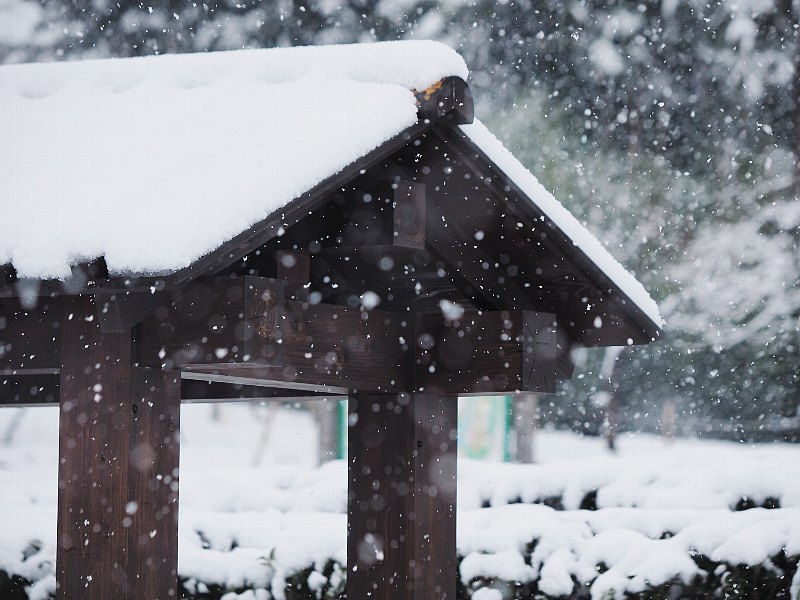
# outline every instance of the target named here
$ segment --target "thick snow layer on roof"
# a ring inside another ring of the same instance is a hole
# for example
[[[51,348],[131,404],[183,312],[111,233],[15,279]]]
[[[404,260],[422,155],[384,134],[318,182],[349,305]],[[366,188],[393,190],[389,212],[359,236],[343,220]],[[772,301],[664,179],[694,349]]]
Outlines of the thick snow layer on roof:
[[[460,126],[462,130],[519,188],[571,241],[615,283],[619,290],[634,302],[645,314],[651,320],[660,327],[664,324],[657,305],[645,289],[603,246],[535,177],[477,118],[474,123]]]
[[[187,266],[416,122],[418,114],[412,89],[423,89],[446,76],[468,77],[464,60],[450,48],[433,42],[417,41],[210,53],[142,58],[3,66],[0,75],[0,264],[12,262],[20,277],[61,278],[70,275],[70,264],[103,256],[111,272],[117,274],[172,272]]]

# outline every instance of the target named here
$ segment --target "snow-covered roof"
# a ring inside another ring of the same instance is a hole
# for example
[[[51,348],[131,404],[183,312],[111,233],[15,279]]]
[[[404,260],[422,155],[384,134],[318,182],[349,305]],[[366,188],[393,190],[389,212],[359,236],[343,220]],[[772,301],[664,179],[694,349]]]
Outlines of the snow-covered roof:
[[[469,72],[462,58],[449,47],[429,40],[223,52],[139,58],[0,66],[0,264],[12,263],[19,277],[54,279],[70,276],[72,265],[102,256],[114,275],[161,274],[182,270],[417,122],[418,114],[414,90],[422,90],[450,75],[466,79]],[[587,256],[657,325],[663,324],[656,305],[644,289],[480,122],[461,129]]]
[[[61,278],[71,275],[70,264],[102,256],[113,274],[164,273],[182,269],[418,121],[414,89],[422,90],[446,76],[468,77],[464,60],[446,45],[425,41],[222,52],[124,59],[0,66],[0,265],[11,261],[20,277]]]

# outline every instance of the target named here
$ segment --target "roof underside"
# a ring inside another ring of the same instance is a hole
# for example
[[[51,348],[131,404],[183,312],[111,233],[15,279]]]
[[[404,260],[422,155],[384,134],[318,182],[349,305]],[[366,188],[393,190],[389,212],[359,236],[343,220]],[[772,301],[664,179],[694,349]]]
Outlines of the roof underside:
[[[273,277],[276,271],[275,253],[282,249],[311,254],[311,288],[322,302],[357,306],[366,292],[377,294],[381,309],[420,312],[440,311],[443,300],[464,306],[487,310],[524,309],[557,313],[558,321],[572,341],[587,345],[621,345],[647,343],[660,335],[659,326],[528,197],[458,128],[444,123],[421,130],[408,143],[325,194],[324,201],[297,222],[230,265],[226,272]],[[425,245],[421,250],[391,245],[393,186],[404,181],[415,181],[426,185]]]

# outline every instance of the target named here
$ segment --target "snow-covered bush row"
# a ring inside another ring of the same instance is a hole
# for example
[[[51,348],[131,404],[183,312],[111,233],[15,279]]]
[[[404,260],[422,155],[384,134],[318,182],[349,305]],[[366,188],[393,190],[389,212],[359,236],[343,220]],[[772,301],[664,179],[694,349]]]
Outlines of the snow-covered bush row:
[[[565,510],[618,507],[726,509],[737,510],[755,507],[800,507],[800,484],[789,474],[800,465],[799,447],[787,444],[746,445],[715,441],[683,440],[667,445],[655,436],[624,437],[622,451],[616,455],[602,451],[600,439],[583,439],[560,432],[543,432],[542,448],[551,443],[556,447],[547,449],[542,465],[500,464],[462,460],[459,464],[459,506],[466,508],[500,506],[511,503],[542,503]],[[590,450],[593,441],[597,449]]]
[[[755,509],[737,512],[725,510],[607,508],[594,511],[557,511],[545,506],[520,504],[463,511],[459,514],[458,548],[460,556],[461,598],[470,598],[473,591],[486,587],[503,591],[499,598],[590,598],[600,600],[631,598],[798,598],[788,594],[793,581],[800,586],[797,569],[800,558],[800,509]],[[185,510],[182,515],[179,571],[186,597],[214,600],[235,592],[242,598],[286,600],[337,598],[343,590],[345,575],[345,515],[336,513],[290,512],[225,513]],[[15,561],[4,560],[1,567],[18,577],[18,589],[29,585],[30,598],[47,598],[53,589],[53,539],[28,545]],[[14,597],[4,594],[0,575],[0,597]]]
[[[460,600],[505,600],[520,598],[596,599],[613,590],[618,599],[787,598],[793,577],[796,591],[790,600],[800,600],[800,576],[796,575],[800,551],[800,480],[791,474],[800,471],[800,448],[787,444],[752,446],[723,442],[680,440],[667,444],[653,436],[621,436],[618,454],[604,453],[601,440],[542,430],[537,432],[536,465],[512,465],[461,460],[459,467]],[[226,406],[217,422],[208,418],[208,407],[187,406],[182,412],[181,491],[179,570],[186,597],[202,599],[285,600],[334,598],[343,590],[346,534],[346,464],[342,460],[314,468],[313,425],[301,412],[280,413],[261,465],[256,460],[264,421],[248,406]],[[57,410],[39,409],[24,419],[12,445],[0,447],[0,599],[49,599],[55,587],[54,571],[57,491]],[[744,496],[750,504],[773,503],[781,508],[732,511]],[[0,412],[0,428],[10,420],[10,413]],[[544,500],[561,506],[559,511],[540,505]],[[582,503],[597,510],[577,510]]]
[[[544,506],[511,505],[461,513],[459,527],[459,552],[465,556],[460,566],[461,582],[473,590],[487,585],[505,590],[504,598],[524,598],[539,592],[548,598],[585,597],[588,591],[593,600],[616,598],[699,598],[728,597],[722,591],[736,584],[740,587],[737,597],[764,598],[789,598],[788,590],[800,559],[800,509],[752,510],[737,512],[722,510],[679,510],[612,508],[595,511],[556,511]],[[670,588],[676,586],[682,590],[677,596],[671,595]]]

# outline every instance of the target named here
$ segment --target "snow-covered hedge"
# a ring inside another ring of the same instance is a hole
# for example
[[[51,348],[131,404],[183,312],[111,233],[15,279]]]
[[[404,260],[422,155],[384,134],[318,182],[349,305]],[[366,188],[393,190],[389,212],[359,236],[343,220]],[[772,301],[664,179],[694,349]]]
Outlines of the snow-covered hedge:
[[[800,472],[800,446],[785,444],[753,446],[720,442],[680,440],[668,445],[653,436],[622,437],[617,455],[604,453],[601,441],[555,432],[537,432],[537,465],[492,464],[465,460],[459,462],[459,600],[639,600],[733,598],[800,600],[800,485],[794,473]],[[285,423],[275,429],[273,454],[293,466],[251,465],[262,425],[250,408],[227,406],[221,419],[211,423],[204,407],[185,407],[182,416],[181,493],[179,569],[184,597],[208,600],[321,600],[341,597],[346,573],[346,465],[342,460],[311,468],[313,430],[300,436],[301,423]],[[44,409],[23,422],[18,444],[0,449],[0,599],[44,600],[51,597],[55,587],[54,569],[57,489],[57,412]],[[306,461],[286,454],[306,452]]]
[[[459,600],[559,599],[628,600],[735,598],[799,600],[800,509],[753,509],[744,511],[613,508],[594,511],[558,511],[542,505],[515,504],[460,512],[459,519]],[[184,597],[206,600],[311,600],[342,598],[346,574],[344,547],[331,551],[341,540],[335,535],[344,514],[290,513],[276,516],[271,532],[251,526],[254,515],[242,514],[234,525],[230,519],[208,520],[209,530],[195,532],[200,545],[186,538],[182,541],[180,570]],[[25,588],[30,589],[32,598],[49,598],[53,585],[52,557],[38,545],[31,545],[24,553],[13,576],[0,572],[0,598],[27,598]],[[318,534],[319,545],[314,549],[292,543],[291,536],[311,527]],[[280,539],[280,544],[264,552],[253,541]],[[319,558],[303,565],[302,557],[316,554]],[[190,516],[199,524],[201,515]]]

